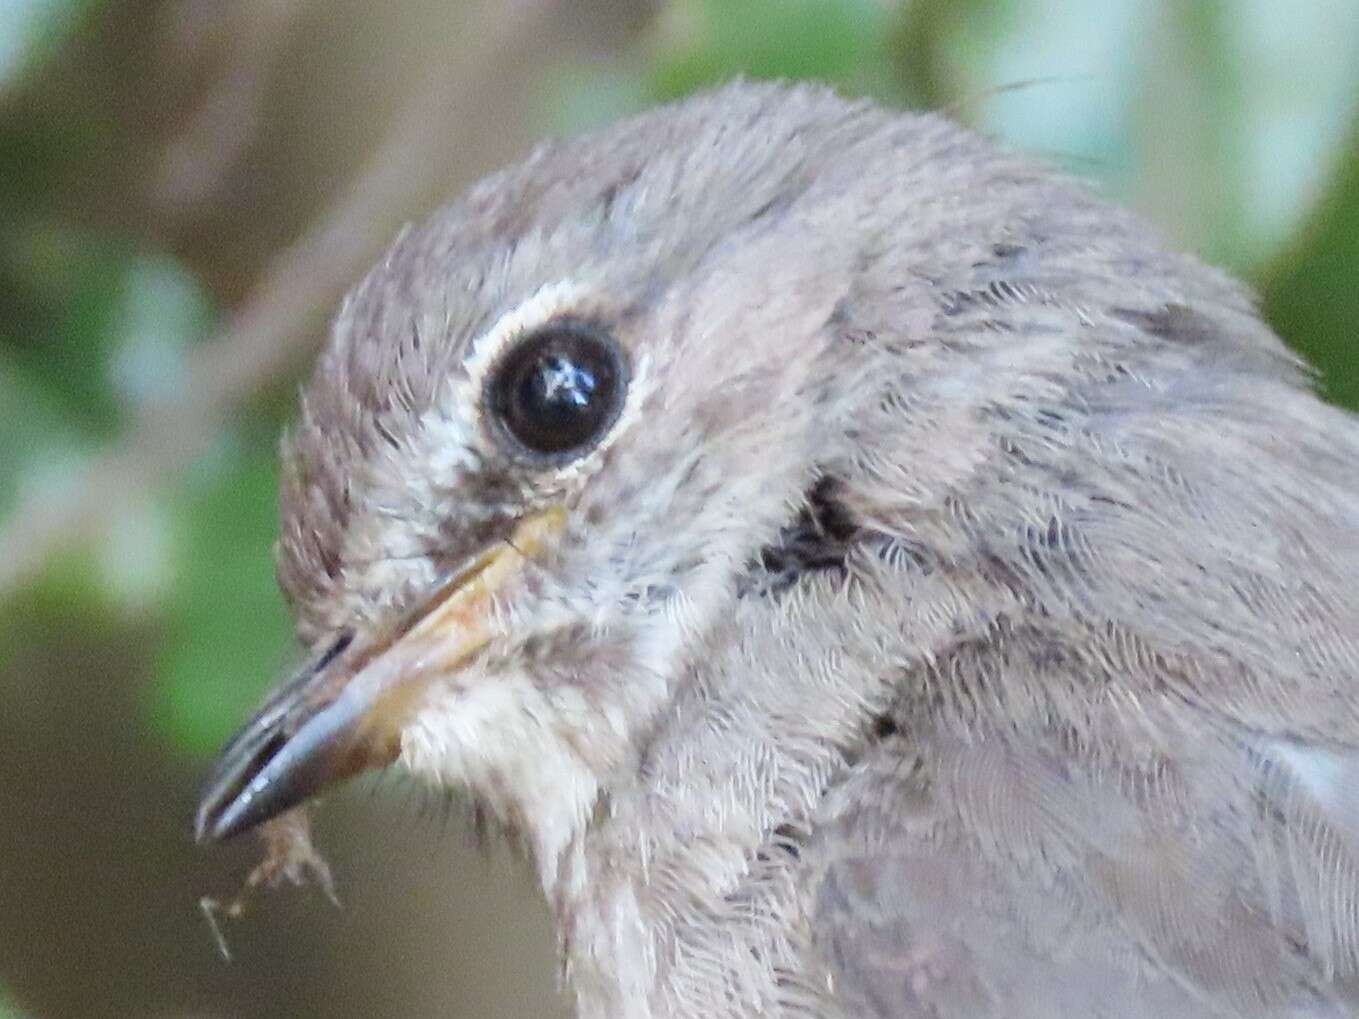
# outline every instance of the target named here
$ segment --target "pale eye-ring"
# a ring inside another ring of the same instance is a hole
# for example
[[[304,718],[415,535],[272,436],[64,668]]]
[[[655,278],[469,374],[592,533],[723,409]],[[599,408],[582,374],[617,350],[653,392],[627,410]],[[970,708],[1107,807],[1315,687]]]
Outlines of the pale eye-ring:
[[[559,319],[524,335],[500,358],[487,379],[485,405],[501,431],[515,447],[514,452],[559,463],[584,455],[604,438],[621,413],[626,393],[627,367],[622,351],[606,330],[593,323]]]

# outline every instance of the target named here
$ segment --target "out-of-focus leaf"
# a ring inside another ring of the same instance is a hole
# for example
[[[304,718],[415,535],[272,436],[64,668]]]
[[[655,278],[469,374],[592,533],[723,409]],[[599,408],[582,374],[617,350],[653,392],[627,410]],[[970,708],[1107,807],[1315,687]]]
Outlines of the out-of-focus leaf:
[[[167,610],[166,629],[149,711],[153,727],[175,744],[187,750],[206,753],[215,750],[275,678],[286,661],[291,643],[290,623],[274,577],[271,548],[277,527],[273,454],[226,452],[219,462],[185,484],[172,507],[173,526],[181,556]]]
[[[1323,0],[1303,5],[1282,5],[1270,0],[1206,0],[1196,3],[1101,0],[1054,5],[1047,0],[913,0],[893,52],[908,95],[947,108],[1025,150],[1047,156],[1078,174],[1100,180],[1114,195],[1150,211],[1178,243],[1239,270],[1258,264],[1278,250],[1315,200],[1359,103],[1359,7],[1350,0]]]
[[[1359,411],[1359,125],[1357,121],[1343,161],[1330,189],[1313,214],[1295,249],[1287,253],[1266,277],[1263,287],[1263,313],[1283,337],[1323,371],[1323,389],[1332,400]]]
[[[874,73],[873,63],[884,56],[887,13],[883,4],[874,0],[684,0],[669,7],[662,29],[661,49],[653,75],[653,93],[660,98],[672,98],[741,74],[756,78],[803,78],[837,82],[851,88]]]
[[[107,366],[117,341],[120,310],[125,295],[129,255],[122,244],[86,232],[44,224],[11,233],[0,248],[0,343],[9,349],[8,356],[62,401],[67,422],[90,436],[112,435],[119,421],[119,408],[111,390]]]
[[[125,244],[95,238],[83,231],[46,227],[12,233],[0,245],[0,421],[0,519],[20,504],[31,507],[78,497],[69,490],[89,456],[143,408],[177,394],[185,383],[184,355],[188,345],[205,332],[213,312],[195,278],[169,257],[133,252]],[[145,495],[134,505],[122,498],[130,493],[111,493],[107,512],[123,514],[110,542],[100,548],[96,564],[102,592],[126,609],[147,609],[163,589],[168,542],[161,514],[150,511],[155,499]]]
[[[101,595],[125,614],[143,614],[160,606],[172,591],[172,578],[176,553],[173,531],[163,499],[153,492],[139,491],[129,498],[107,508],[107,513],[116,514],[94,556]]]
[[[35,68],[65,40],[86,15],[98,5],[99,0],[0,0],[0,93],[23,74]]]
[[[834,84],[846,93],[872,95],[890,102],[900,102],[903,89],[890,59],[891,31],[901,9],[885,0],[681,0],[667,6],[651,36],[646,60],[635,59],[607,69],[595,65],[558,68],[544,92],[548,129],[576,134],[654,105],[739,76],[764,79],[812,79]]]
[[[147,406],[176,396],[187,382],[184,354],[189,343],[205,334],[213,319],[213,309],[196,279],[173,259],[153,254],[131,259],[125,270],[121,297],[112,326],[114,340],[107,368],[113,392],[126,406]]]
[[[901,5],[889,41],[889,58],[898,96],[904,103],[917,109],[934,110],[944,108],[966,94],[971,87],[969,67],[974,69],[982,62],[981,54],[994,47],[1009,26],[1009,19],[1013,12],[1007,0],[909,0]]]
[[[0,236],[69,207],[69,192],[82,181],[89,185],[93,169],[107,163],[110,144],[110,127],[94,105],[67,104],[58,114],[44,109],[48,116],[34,116],[16,102],[8,109],[0,105],[0,212]]]
[[[544,88],[545,130],[575,134],[606,124],[644,108],[650,100],[647,80],[642,70],[614,69],[570,66],[557,69],[550,77],[549,87]]]
[[[1238,150],[1243,98],[1240,88],[1241,70],[1229,27],[1231,14],[1219,0],[1206,0],[1198,4],[1149,4],[1138,50],[1139,79],[1134,88],[1130,132],[1136,174],[1124,180],[1121,194],[1153,215],[1176,245],[1195,251],[1218,263],[1241,266],[1243,226],[1242,177]]]
[[[19,1009],[19,1008],[2,988],[0,988],[0,1019],[26,1019],[26,1014]]]
[[[0,446],[5,452],[0,458],[0,519],[16,505],[20,493],[31,494],[34,488],[58,491],[66,478],[73,477],[88,449],[88,443],[71,424],[60,396],[16,366],[0,359]]]
[[[995,39],[976,103],[981,124],[1024,148],[1067,165],[1083,175],[1115,180],[1126,170],[1128,159],[1129,102],[1138,65],[1126,42],[1145,27],[1147,5],[1139,0],[1109,0],[1096,11],[1086,8],[1084,17],[1050,17],[1040,0],[1025,0],[1011,6],[1006,32]]]
[[[1312,0],[1299,4],[1282,4],[1274,0],[1238,0],[1223,23],[1231,37],[1239,67],[1236,77],[1242,99],[1237,109],[1229,111],[1237,138],[1234,150],[1240,161],[1233,169],[1242,181],[1242,226],[1243,264],[1275,253],[1301,225],[1325,188],[1359,111],[1359,4],[1351,0]]]
[[[10,235],[0,253],[0,341],[31,376],[65,401],[66,418],[92,435],[108,434],[127,417],[124,412],[146,402],[162,399],[184,383],[182,354],[189,343],[204,334],[212,319],[212,308],[194,277],[163,254],[133,252],[127,246],[78,231],[48,225]]]
[[[1157,5],[1136,0],[1054,5],[1043,0],[919,0],[909,5],[894,47],[894,60],[909,99],[942,110],[1086,178],[1095,178],[1115,192],[1127,190],[1134,122],[1134,99],[1145,67],[1137,49],[1128,42],[1144,35]]]

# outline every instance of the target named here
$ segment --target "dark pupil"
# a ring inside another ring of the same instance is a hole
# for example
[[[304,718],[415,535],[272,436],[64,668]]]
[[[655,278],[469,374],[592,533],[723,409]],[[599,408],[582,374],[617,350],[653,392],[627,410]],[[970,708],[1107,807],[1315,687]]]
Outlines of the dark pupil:
[[[530,338],[509,364],[497,395],[503,421],[515,438],[530,449],[541,453],[559,453],[587,445],[612,424],[617,376],[611,351],[593,337],[568,332]]]

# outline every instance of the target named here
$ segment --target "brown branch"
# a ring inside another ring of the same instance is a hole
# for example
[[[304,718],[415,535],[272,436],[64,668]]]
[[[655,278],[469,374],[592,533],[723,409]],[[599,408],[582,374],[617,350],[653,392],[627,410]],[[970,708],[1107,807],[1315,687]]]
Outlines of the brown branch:
[[[257,130],[267,79],[308,0],[241,0],[233,4],[213,5],[205,9],[197,0],[183,0],[179,13],[180,36],[188,36],[188,45],[175,47],[187,60],[195,58],[195,23],[209,16],[227,22],[233,50],[188,125],[168,144],[150,181],[150,199],[162,216],[176,219],[199,208],[220,190],[225,177],[235,167]]]
[[[467,121],[466,110],[481,86],[503,66],[514,67],[513,51],[530,43],[559,0],[485,0],[464,37],[473,42],[462,59],[442,64],[405,108],[348,193],[321,215],[305,237],[277,257],[252,295],[216,336],[193,351],[184,392],[172,403],[150,408],[119,442],[89,464],[80,477],[55,498],[50,490],[33,495],[18,507],[0,534],[0,597],[35,575],[55,551],[75,541],[100,538],[117,519],[116,508],[147,487],[160,483],[204,452],[227,413],[311,354],[321,318],[384,247],[402,223],[428,209],[445,185],[437,170],[451,165]]]

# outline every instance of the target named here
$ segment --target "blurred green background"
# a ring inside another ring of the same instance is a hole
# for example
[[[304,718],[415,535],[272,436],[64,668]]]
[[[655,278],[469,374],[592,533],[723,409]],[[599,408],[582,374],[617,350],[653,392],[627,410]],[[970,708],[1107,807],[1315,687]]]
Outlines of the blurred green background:
[[[1275,329],[1316,364],[1331,398],[1359,408],[1359,5],[1352,0],[676,0],[500,0],[374,4],[353,0],[0,0],[0,1016],[558,1016],[549,937],[529,876],[507,858],[471,851],[454,813],[393,779],[334,796],[320,815],[318,842],[334,866],[344,909],[337,912],[311,889],[264,896],[226,932],[236,959],[225,965],[195,905],[200,894],[232,892],[254,859],[254,845],[197,850],[187,834],[195,790],[215,749],[293,657],[289,624],[272,579],[276,439],[336,299],[396,230],[550,132],[574,132],[733,75],[812,77],[907,108],[939,108],[1085,177],[1155,220],[1175,241],[1251,280]]]

